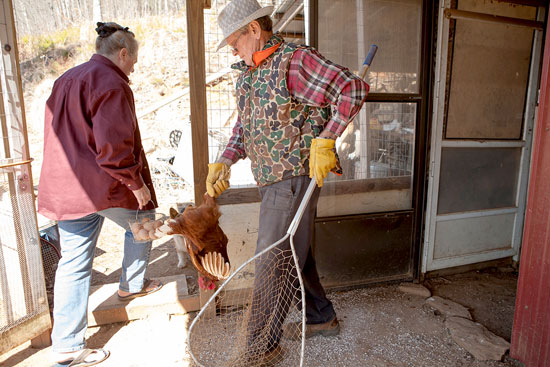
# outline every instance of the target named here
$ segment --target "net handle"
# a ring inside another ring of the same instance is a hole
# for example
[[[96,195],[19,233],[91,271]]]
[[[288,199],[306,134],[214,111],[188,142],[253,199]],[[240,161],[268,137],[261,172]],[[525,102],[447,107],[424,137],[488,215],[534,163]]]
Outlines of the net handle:
[[[290,236],[294,236],[297,230],[302,218],[306,208],[313,193],[315,189],[316,184],[315,177],[312,178],[299,206],[295,215],[287,231]]]

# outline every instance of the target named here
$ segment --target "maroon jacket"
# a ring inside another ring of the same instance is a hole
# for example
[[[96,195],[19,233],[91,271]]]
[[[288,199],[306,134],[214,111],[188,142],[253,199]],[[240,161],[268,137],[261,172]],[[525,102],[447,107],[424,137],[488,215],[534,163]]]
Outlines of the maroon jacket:
[[[89,61],[73,68],[65,73],[55,82],[51,95],[46,104],[44,132],[44,152],[38,192],[38,212],[46,217],[56,220],[76,219],[101,210],[114,207],[138,209],[138,201],[130,190],[136,190],[146,184],[151,192],[153,203],[149,203],[145,209],[152,209],[157,206],[156,199],[146,158],[143,149],[135,111],[133,94],[129,86],[129,79],[117,66],[104,56],[95,53]]]

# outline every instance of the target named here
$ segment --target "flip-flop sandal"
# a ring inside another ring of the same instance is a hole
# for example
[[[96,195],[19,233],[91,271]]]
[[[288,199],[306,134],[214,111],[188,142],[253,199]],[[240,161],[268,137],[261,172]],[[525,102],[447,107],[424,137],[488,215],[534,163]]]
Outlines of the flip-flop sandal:
[[[147,290],[147,288],[151,283],[153,280],[149,279],[145,279],[145,281],[141,291],[140,292],[132,293],[126,296],[120,296],[117,292],[118,299],[121,301],[126,301],[131,300],[135,298],[144,296],[155,292],[162,288],[163,284],[163,283],[159,281],[159,284],[155,288]]]
[[[94,349],[86,349],[88,348],[82,350],[82,351],[75,359],[59,362],[53,365],[52,367],[85,367],[97,365],[105,360],[110,356],[110,352],[102,348]],[[90,361],[85,361],[92,359],[89,357],[95,355],[93,354],[98,354],[98,358]]]

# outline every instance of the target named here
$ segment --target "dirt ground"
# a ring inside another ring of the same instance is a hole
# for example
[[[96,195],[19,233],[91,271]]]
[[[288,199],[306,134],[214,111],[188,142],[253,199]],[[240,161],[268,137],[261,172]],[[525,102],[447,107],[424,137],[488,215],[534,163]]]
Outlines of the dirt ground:
[[[332,338],[315,337],[306,342],[305,366],[439,367],[443,366],[480,367],[519,367],[524,365],[506,355],[502,361],[479,361],[455,343],[445,327],[443,317],[424,305],[424,298],[401,293],[398,289],[398,284],[383,284],[347,291],[329,292],[329,297],[333,302],[342,326],[340,335]],[[111,355],[100,367],[192,366],[190,357],[186,351],[186,331],[195,313],[187,315],[152,314],[147,319],[89,328],[86,338],[89,347],[104,347],[111,351]],[[491,331],[509,341],[512,328],[517,275],[511,268],[490,268],[484,270],[428,279],[423,283],[436,295],[449,299],[468,307],[474,319],[484,325]],[[183,274],[187,274],[192,292],[196,292],[195,272],[191,268],[177,269],[177,258],[170,239],[164,242],[156,241],[151,256],[150,277]],[[35,350],[27,343],[0,357],[0,366],[8,366],[49,367],[49,348]],[[104,241],[99,244],[94,270],[94,284],[116,281],[121,270],[110,265],[119,254],[114,246],[107,246]],[[108,224],[105,229],[105,236],[116,234],[116,227]],[[296,365],[288,362],[281,365]]]

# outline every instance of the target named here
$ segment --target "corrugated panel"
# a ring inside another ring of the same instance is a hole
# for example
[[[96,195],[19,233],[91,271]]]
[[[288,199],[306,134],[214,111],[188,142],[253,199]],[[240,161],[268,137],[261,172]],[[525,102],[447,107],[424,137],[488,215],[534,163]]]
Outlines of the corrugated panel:
[[[523,362],[526,367],[550,367],[550,110],[550,80],[549,76],[550,68],[550,33],[547,29],[540,95],[539,113],[535,135],[529,193],[525,222],[525,226],[515,311],[514,323],[512,335],[511,356]]]

